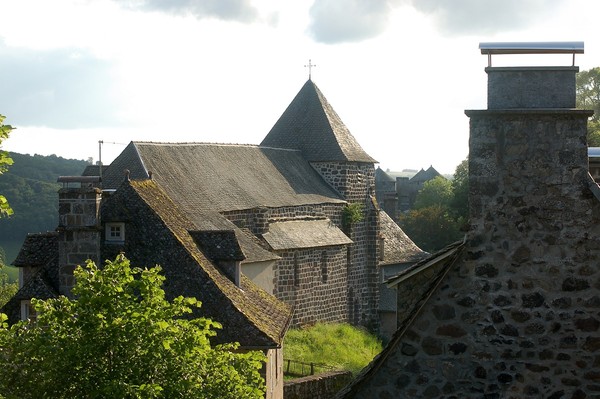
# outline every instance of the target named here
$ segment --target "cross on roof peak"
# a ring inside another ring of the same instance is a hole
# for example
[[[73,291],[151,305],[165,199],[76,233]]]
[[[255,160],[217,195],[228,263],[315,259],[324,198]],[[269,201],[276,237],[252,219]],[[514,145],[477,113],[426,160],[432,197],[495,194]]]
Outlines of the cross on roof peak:
[[[309,73],[309,80],[311,80],[312,68],[317,66],[316,64],[312,64],[312,62],[310,58],[308,64],[304,65],[304,67],[308,67]]]

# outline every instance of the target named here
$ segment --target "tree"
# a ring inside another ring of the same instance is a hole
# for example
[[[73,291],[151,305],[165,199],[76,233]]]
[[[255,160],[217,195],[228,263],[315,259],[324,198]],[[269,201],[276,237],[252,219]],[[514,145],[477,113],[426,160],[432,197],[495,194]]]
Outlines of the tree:
[[[418,193],[412,210],[405,214],[399,216],[399,223],[403,229],[421,249],[431,252],[436,251],[453,242],[461,239],[463,235],[462,231],[468,219],[468,195],[469,191],[468,178],[468,159],[464,159],[456,168],[453,180],[449,181],[440,176],[426,182]]]
[[[469,212],[468,202],[469,190],[469,178],[468,157],[456,167],[452,182],[451,181],[453,196],[449,204],[451,210],[457,218],[462,218],[465,223],[468,218]]]
[[[9,283],[9,276],[2,270],[5,265],[5,253],[2,247],[0,247],[0,308],[5,305],[12,296],[17,292],[18,288],[18,283]]]
[[[438,176],[426,182],[418,193],[413,206],[413,209],[421,209],[432,206],[437,205],[444,207],[448,206],[453,196],[451,183],[445,178],[441,176]]]
[[[9,134],[13,129],[11,125],[4,125],[3,122],[6,117],[0,114],[0,174],[4,173],[7,169],[13,162],[8,153],[8,152],[1,150],[1,146],[2,142],[8,138]],[[3,195],[0,195],[0,217],[10,216],[13,212],[6,199]]]
[[[114,262],[108,261],[102,270],[89,260],[85,268],[79,267],[74,272],[76,281],[73,291],[76,299],[60,298],[45,300],[31,300],[37,315],[37,321],[20,322],[10,327],[0,328],[0,394],[8,398],[261,398],[264,394],[264,382],[259,373],[264,357],[260,352],[239,353],[237,344],[211,345],[210,341],[220,324],[205,318],[190,318],[194,309],[201,305],[196,299],[179,297],[170,302],[166,300],[162,285],[165,279],[160,273],[160,266],[148,269],[132,268],[125,256],[119,255]]]
[[[600,146],[600,66],[589,70],[578,72],[576,79],[576,104],[578,108],[589,109],[594,110],[594,115],[588,120],[588,146]]]

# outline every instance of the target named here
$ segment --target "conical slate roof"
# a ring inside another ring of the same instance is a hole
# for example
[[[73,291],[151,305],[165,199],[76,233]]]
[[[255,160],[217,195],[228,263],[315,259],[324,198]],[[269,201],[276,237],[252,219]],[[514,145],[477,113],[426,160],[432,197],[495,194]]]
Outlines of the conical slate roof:
[[[364,151],[333,109],[316,85],[309,79],[302,88],[262,142],[261,146],[278,148],[299,149],[307,160],[321,162],[331,161],[375,163],[376,161]]]

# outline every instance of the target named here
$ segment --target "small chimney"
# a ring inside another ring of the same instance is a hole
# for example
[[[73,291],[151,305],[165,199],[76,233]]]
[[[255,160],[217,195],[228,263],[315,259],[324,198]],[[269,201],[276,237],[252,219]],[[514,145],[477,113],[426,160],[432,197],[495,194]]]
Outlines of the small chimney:
[[[58,241],[59,249],[59,293],[69,297],[74,283],[73,270],[79,265],[84,265],[88,259],[98,263],[100,259],[100,224],[99,213],[102,191],[91,183],[99,183],[99,177],[83,176],[62,176],[57,180],[64,185],[59,191],[59,224],[57,229],[59,233]]]

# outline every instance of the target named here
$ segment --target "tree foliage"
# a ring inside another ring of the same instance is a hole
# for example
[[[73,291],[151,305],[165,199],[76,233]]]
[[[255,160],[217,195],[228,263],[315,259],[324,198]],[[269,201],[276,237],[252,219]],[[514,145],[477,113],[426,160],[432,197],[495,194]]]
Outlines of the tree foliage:
[[[57,177],[63,175],[80,175],[88,164],[86,161],[65,159],[54,155],[47,156],[12,153],[8,153],[15,162],[6,173],[0,176],[0,191],[6,198],[15,212],[10,218],[0,218],[0,246],[6,248],[9,262],[13,259],[16,253],[11,253],[10,248],[19,247],[27,233],[49,231],[54,230],[58,223],[58,201],[57,192],[60,186],[57,182]]]
[[[421,209],[437,205],[443,207],[448,207],[453,195],[452,186],[451,182],[447,179],[441,176],[438,176],[424,183],[415,200],[413,207],[413,209]]]
[[[588,120],[588,146],[600,146],[600,66],[589,70],[578,72],[576,79],[576,103],[578,108],[594,110],[594,115]]]
[[[7,398],[259,398],[264,395],[264,382],[259,373],[264,356],[257,352],[238,353],[236,344],[211,346],[210,339],[220,325],[208,318],[188,318],[200,304],[196,299],[179,297],[170,302],[166,300],[159,266],[149,269],[132,268],[125,256],[121,255],[100,269],[90,261],[85,268],[79,267],[75,270],[76,283],[73,289],[76,299],[61,298],[45,300],[31,300],[37,315],[37,321],[20,322],[10,327],[0,327],[0,393]]]
[[[407,213],[400,215],[399,221],[402,228],[417,245],[424,250],[434,252],[453,242],[461,239],[463,235],[462,230],[468,219],[468,160],[466,159],[457,166],[452,182],[440,176],[424,183],[422,188],[417,194],[413,209]]]
[[[7,151],[1,151],[1,146],[2,142],[8,138],[9,134],[13,129],[11,125],[3,125],[6,116],[0,115],[0,175],[7,171],[7,167],[13,164],[13,162]],[[4,196],[0,194],[0,218],[12,215],[13,211],[9,205],[8,201]]]
[[[5,305],[12,296],[17,292],[18,288],[18,283],[11,283],[8,276],[3,269],[5,265],[5,255],[4,250],[0,246],[0,308]]]

